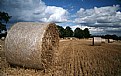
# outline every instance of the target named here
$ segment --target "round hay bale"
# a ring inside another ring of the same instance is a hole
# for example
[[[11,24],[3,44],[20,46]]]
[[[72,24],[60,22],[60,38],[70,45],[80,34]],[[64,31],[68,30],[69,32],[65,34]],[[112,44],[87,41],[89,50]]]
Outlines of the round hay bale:
[[[106,42],[109,43],[113,43],[115,41],[112,39],[106,39]]]
[[[7,61],[11,64],[13,64],[26,67],[28,68],[45,69],[51,67],[55,57],[58,50],[59,42],[59,36],[58,31],[55,24],[53,23],[44,23],[24,22],[20,22],[15,24],[14,24],[8,32],[8,34],[5,40],[5,55],[7,59]]]
[[[92,45],[100,46],[101,44],[101,37],[93,37],[93,40]]]
[[[113,39],[109,39],[109,43],[113,43],[115,41]]]
[[[106,39],[102,38],[101,41],[103,43],[107,42],[106,41]]]
[[[109,39],[106,39],[106,43],[109,43]]]

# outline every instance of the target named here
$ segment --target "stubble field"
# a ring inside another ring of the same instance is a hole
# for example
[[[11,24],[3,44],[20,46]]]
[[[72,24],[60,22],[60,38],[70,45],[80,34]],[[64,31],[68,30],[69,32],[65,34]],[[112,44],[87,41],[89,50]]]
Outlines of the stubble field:
[[[0,76],[121,76],[121,42],[107,43],[102,43],[101,46],[91,46],[90,44],[91,42],[89,40],[85,39],[81,39],[79,40],[60,40],[59,47],[59,54],[58,61],[56,65],[53,65],[53,69],[49,71],[42,70],[38,70],[26,68],[15,66],[10,66],[7,62],[5,58],[3,47],[4,47],[4,41],[0,41],[0,45],[2,45],[2,47],[0,51]]]

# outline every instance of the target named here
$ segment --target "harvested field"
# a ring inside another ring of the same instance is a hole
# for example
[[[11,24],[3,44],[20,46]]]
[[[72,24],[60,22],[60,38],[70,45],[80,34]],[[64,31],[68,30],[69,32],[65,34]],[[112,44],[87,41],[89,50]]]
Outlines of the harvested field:
[[[4,56],[4,49],[0,50],[0,76],[121,76],[121,42],[107,43],[102,43],[101,46],[91,46],[89,45],[90,41],[85,39],[80,39],[82,40],[66,40],[60,41],[59,46],[59,56],[57,64],[53,65],[53,70],[49,71],[42,70],[38,70],[26,68],[13,66],[14,65],[10,66],[6,61],[6,60]],[[0,45],[1,43],[3,48],[4,42],[5,41],[0,41]]]

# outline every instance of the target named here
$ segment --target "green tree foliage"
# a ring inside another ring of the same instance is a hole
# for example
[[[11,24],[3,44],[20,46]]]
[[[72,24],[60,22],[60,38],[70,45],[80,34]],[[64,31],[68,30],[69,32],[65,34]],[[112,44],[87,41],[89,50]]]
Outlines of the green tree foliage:
[[[90,37],[90,33],[88,28],[86,28],[83,30],[83,34],[84,38],[89,38]]]
[[[11,17],[11,16],[8,15],[8,13],[2,12],[0,12],[0,30],[6,30],[6,25],[3,23],[7,23]]]
[[[60,38],[64,38],[65,33],[65,29],[61,26],[58,26],[57,24],[57,27],[59,32],[59,36]]]
[[[114,34],[115,35],[105,35],[105,37],[103,38],[110,39],[118,40],[118,36]]]
[[[83,38],[83,30],[81,30],[81,29],[77,27],[74,31],[74,37],[78,38],[80,38],[78,39]]]
[[[65,37],[73,37],[73,33],[72,29],[68,26],[65,28]]]
[[[68,26],[64,29],[62,26],[58,26],[57,24],[58,31],[59,29],[59,34],[60,38],[69,37],[73,37],[73,36],[77,38],[89,38],[90,37],[90,33],[88,28],[86,28],[83,30],[77,27],[74,31],[73,33],[72,29]]]

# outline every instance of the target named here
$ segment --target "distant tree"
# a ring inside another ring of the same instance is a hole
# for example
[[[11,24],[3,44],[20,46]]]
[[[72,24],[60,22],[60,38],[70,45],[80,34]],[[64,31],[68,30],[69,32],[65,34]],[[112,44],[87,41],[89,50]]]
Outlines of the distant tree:
[[[88,28],[86,28],[83,30],[84,38],[89,38],[90,37],[90,33]]]
[[[121,36],[120,37],[119,35],[118,40],[121,40]]]
[[[7,31],[5,23],[6,24],[8,22],[11,17],[11,16],[8,15],[8,13],[2,12],[0,12],[0,34],[1,32],[1,31],[5,33],[3,35],[2,33],[0,37],[4,36],[4,38],[7,34],[8,33],[3,31]]]
[[[112,39],[117,40],[118,40],[118,36],[114,34],[113,36],[112,34]]]
[[[11,16],[8,15],[8,13],[2,12],[0,12],[0,30],[5,30],[6,29],[6,25],[3,23],[7,23],[11,17]]]
[[[58,30],[59,32],[59,36],[60,38],[64,38],[65,33],[65,29],[61,26],[57,25]]]
[[[73,33],[72,29],[68,26],[65,28],[65,37],[73,37]]]
[[[111,39],[118,40],[118,36],[114,34],[115,35],[105,35],[106,40],[107,39]]]
[[[80,38],[78,39],[83,38],[83,30],[81,30],[78,26],[74,31],[74,37],[78,38]]]
[[[106,37],[104,38],[108,39],[112,39],[112,36],[108,34],[104,36]]]

